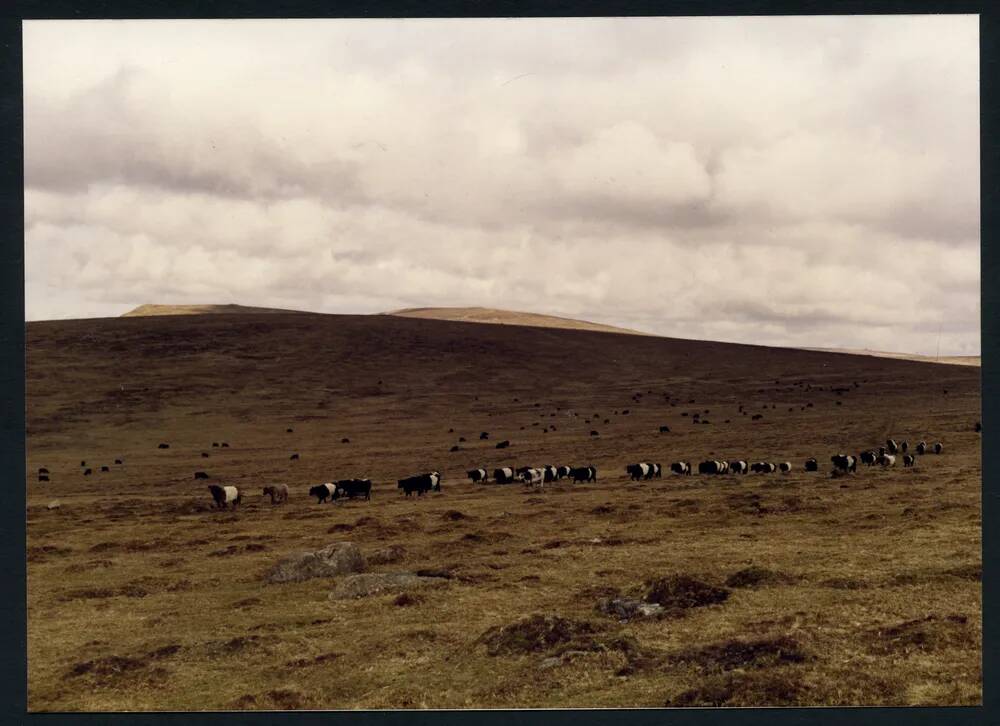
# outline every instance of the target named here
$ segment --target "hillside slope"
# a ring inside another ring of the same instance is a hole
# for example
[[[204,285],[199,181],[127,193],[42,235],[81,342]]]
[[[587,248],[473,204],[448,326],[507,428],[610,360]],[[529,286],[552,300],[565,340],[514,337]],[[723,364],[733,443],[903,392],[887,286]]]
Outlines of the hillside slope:
[[[529,312],[515,311],[481,307],[420,307],[393,311],[386,314],[403,317],[505,325],[512,325],[607,332],[634,335],[649,335],[640,331],[587,321]]]
[[[121,315],[120,317],[142,317],[180,315],[231,314],[255,314],[300,312],[289,310],[248,306],[233,304],[201,304],[179,305],[155,304],[143,304]]]

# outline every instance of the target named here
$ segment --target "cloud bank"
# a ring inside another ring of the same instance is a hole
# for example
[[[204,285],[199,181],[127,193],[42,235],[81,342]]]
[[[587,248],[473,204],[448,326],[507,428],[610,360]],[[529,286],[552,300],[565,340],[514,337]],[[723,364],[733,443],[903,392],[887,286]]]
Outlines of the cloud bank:
[[[934,354],[980,353],[978,25],[975,16],[844,16],[840,17],[752,18],[231,21],[31,21],[24,24],[26,303],[28,319],[117,315],[141,303],[238,303],[331,312],[365,313],[410,306],[477,305],[552,313],[684,337],[795,346],[852,347]]]

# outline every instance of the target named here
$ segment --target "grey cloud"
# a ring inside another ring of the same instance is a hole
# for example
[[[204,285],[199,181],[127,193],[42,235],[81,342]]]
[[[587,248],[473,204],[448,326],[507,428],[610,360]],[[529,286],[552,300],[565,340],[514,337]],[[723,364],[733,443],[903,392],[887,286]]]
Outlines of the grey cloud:
[[[924,353],[940,339],[959,353],[978,353],[979,215],[977,26],[974,17],[844,17],[521,20],[25,23],[26,289],[28,318],[114,313],[143,302],[237,302],[340,312],[369,312],[418,305],[487,305],[575,316],[667,334],[773,344],[891,348]]]

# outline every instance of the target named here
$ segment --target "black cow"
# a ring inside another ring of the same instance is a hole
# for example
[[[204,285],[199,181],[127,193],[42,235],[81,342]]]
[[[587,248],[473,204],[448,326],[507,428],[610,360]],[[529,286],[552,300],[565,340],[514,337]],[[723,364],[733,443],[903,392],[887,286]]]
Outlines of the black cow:
[[[903,440],[899,445],[900,451],[904,453],[905,454],[908,450],[909,446],[907,441]]]
[[[558,468],[553,465],[546,465],[542,467],[543,475],[543,482],[548,483],[558,480]]]
[[[591,466],[586,466],[584,467],[575,467],[571,468],[570,475],[573,479],[574,482],[584,482],[597,481],[597,471],[595,467]]]
[[[876,462],[878,458],[879,454],[872,450],[868,450],[860,453],[859,455],[860,461],[864,464],[868,466],[873,466]]]
[[[206,479],[205,480],[209,479],[209,475],[203,471],[196,471],[194,474],[194,480]]]
[[[372,482],[368,479],[348,479],[346,480],[340,480],[335,483],[335,489],[332,496],[332,500],[345,496],[352,499],[358,496],[363,496],[365,500],[370,500],[371,496]]]
[[[50,473],[48,469],[44,467],[40,467],[38,471],[38,474],[48,474]]]
[[[774,473],[777,469],[775,464],[768,462],[756,462],[750,465],[750,470],[755,473],[764,474]]]
[[[804,466],[804,471],[818,471],[818,461],[814,458],[810,458],[805,461]]]
[[[920,441],[916,446],[916,453],[919,455],[923,455],[926,453],[927,445],[925,441]]]
[[[691,475],[692,471],[690,463],[682,461],[674,462],[670,465],[670,470],[676,474],[685,475]]]
[[[89,468],[85,468],[84,472],[83,470],[83,475],[85,476],[89,476],[92,474],[92,470]]]
[[[298,453],[294,453],[290,456],[290,460],[299,460],[299,458],[300,458]]]
[[[232,503],[232,508],[236,509],[237,505],[242,502],[242,496],[237,487],[233,486],[220,486],[215,484],[207,486],[213,497],[215,506],[220,509],[226,509],[228,504]]]
[[[484,431],[485,432],[481,432],[480,437],[479,435],[480,440],[487,440],[489,437],[489,433]]]
[[[286,428],[286,433],[293,433],[293,429],[291,428]]]
[[[221,445],[222,448],[229,448],[229,444],[226,442],[222,442]]]
[[[342,445],[343,444],[349,444],[350,442],[349,438],[345,437],[341,440]]]
[[[750,417],[754,421],[759,420],[763,418],[763,414],[755,414]]]
[[[213,442],[212,445],[212,447],[216,448],[219,447],[219,443],[217,442]]]
[[[460,436],[458,440],[460,443],[465,442],[466,442],[466,438],[462,436]]]
[[[782,473],[789,473],[792,468],[792,464],[789,462],[779,462],[779,468]]]
[[[590,436],[593,437],[599,436],[599,432],[595,430],[591,430],[590,432]]]
[[[898,452],[899,448],[898,444],[891,438],[886,440],[886,448],[889,454],[895,454]]]
[[[912,467],[915,462],[915,456],[908,454],[903,455],[903,463],[904,467]]]
[[[115,459],[114,463],[117,465],[122,465],[123,463],[124,462],[120,459]]]
[[[856,472],[857,461],[857,457],[849,455],[840,454],[831,455],[831,461],[836,469],[845,472]]]
[[[317,503],[324,503],[328,498],[332,500],[336,488],[334,484],[328,482],[314,486],[309,489],[309,496],[317,496]]]
[[[417,475],[398,480],[398,488],[403,489],[406,496],[409,497],[415,490],[420,497],[424,492],[433,490],[440,491],[440,472],[433,472],[425,474]]]
[[[204,458],[209,458],[209,454],[206,452],[201,452],[201,457]]]
[[[567,466],[559,466],[557,469],[557,479],[561,479],[570,476],[571,472],[571,467]]]
[[[625,468],[626,473],[629,474],[631,480],[636,481],[640,479],[649,479],[652,471],[652,466],[647,463],[644,462],[640,463],[627,465]]]
[[[169,444],[165,443],[161,443],[158,445],[158,449],[169,449]]]
[[[748,462],[741,460],[729,462],[729,472],[733,474],[740,474],[745,475],[749,470]]]
[[[712,460],[713,461],[704,461],[699,464],[698,468],[699,474],[725,474],[728,468],[728,462],[724,462]]]
[[[980,421],[977,421],[974,425],[974,431],[978,433],[982,431],[982,426]]]
[[[510,445],[510,441],[508,440],[504,440],[499,442],[498,442],[495,447],[497,449],[504,449],[509,447]]]
[[[515,479],[515,471],[510,467],[505,467],[501,468],[494,469],[493,475],[494,481],[498,484],[511,484]]]
[[[661,433],[665,433],[670,432],[669,426],[663,425],[659,427],[659,432]]]
[[[43,482],[47,482],[50,480],[48,475],[46,474],[39,473],[38,476],[38,481]]]
[[[460,447],[457,445],[453,445],[449,450],[449,452],[456,452],[460,450]]]
[[[933,449],[932,449],[935,454],[941,454],[943,450],[943,446],[942,444],[938,442],[933,445]]]
[[[467,477],[474,483],[485,483],[487,480],[487,470],[480,468],[468,471],[467,472]]]
[[[86,462],[85,461],[81,461],[80,465],[81,467],[85,467],[86,466]]]

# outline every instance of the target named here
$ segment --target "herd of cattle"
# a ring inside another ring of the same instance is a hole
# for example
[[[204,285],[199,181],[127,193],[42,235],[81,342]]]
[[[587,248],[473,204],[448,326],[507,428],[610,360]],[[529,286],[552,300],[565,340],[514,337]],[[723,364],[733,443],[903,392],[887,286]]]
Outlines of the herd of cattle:
[[[598,472],[595,466],[565,466],[546,465],[539,467],[501,467],[491,471],[494,484],[511,484],[520,482],[528,486],[538,486],[567,479],[575,482],[596,482]],[[857,455],[835,454],[830,457],[834,476],[857,471],[858,462],[870,466],[895,467],[897,453],[902,455],[903,467],[913,467],[917,457],[908,453],[909,443],[887,439],[885,446],[861,452]],[[698,473],[704,475],[732,475],[788,473],[794,469],[792,462],[705,460],[696,465]],[[346,479],[320,484],[309,488],[309,495],[317,497],[317,503],[332,502],[343,497],[371,499],[372,483],[370,479]],[[408,497],[415,493],[420,496],[429,491],[440,491],[442,478],[439,470],[397,480],[397,487]],[[242,500],[242,495],[236,486],[213,485],[208,486],[215,506],[220,509],[235,508]],[[661,478],[663,469],[660,463],[641,462],[627,465],[625,471],[631,481]],[[289,492],[286,484],[264,487],[262,496],[270,496],[273,505],[287,501]],[[485,484],[490,482],[490,473],[484,467],[465,472],[471,483]],[[692,475],[695,467],[687,460],[670,463],[669,470],[677,475]],[[921,440],[913,449],[919,456],[929,452],[940,454],[944,451],[941,443],[928,444]],[[818,472],[818,459],[808,458],[802,468],[808,472]]]

